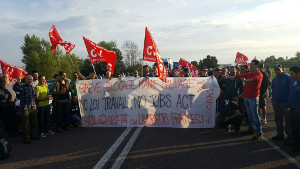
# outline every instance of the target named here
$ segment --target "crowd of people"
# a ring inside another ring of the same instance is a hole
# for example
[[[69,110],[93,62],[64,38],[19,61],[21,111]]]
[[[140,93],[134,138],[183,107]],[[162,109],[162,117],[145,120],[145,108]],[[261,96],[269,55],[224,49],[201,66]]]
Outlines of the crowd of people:
[[[285,71],[283,66],[275,64],[274,71],[276,75],[272,80],[272,72],[268,66],[264,69],[264,65],[259,63],[257,60],[253,60],[249,66],[245,65],[211,69],[203,66],[199,73],[199,77],[205,77],[212,76],[217,79],[221,90],[220,96],[217,100],[217,116],[216,121],[218,125],[229,130],[233,130],[238,134],[244,134],[253,135],[253,140],[263,140],[263,132],[262,125],[267,124],[267,118],[266,114],[267,110],[266,103],[267,98],[272,99],[272,104],[275,116],[276,130],[277,134],[271,139],[276,140],[285,140],[286,144],[293,145],[299,149],[300,141],[300,66],[294,66],[289,69],[289,76]],[[64,71],[54,75],[54,82],[48,85],[44,75],[40,75],[38,71],[34,71],[26,76],[23,84],[19,77],[14,85],[9,80],[9,75],[5,73],[0,79],[0,118],[5,129],[11,137],[22,134],[23,142],[29,144],[36,139],[44,138],[49,134],[62,133],[66,130],[71,130],[73,127],[81,125],[77,94],[75,82],[79,80],[106,78],[108,79],[113,78],[111,72],[107,71],[105,75],[98,76],[93,71],[86,77],[81,74],[78,68],[74,67],[75,70],[70,81]],[[183,66],[181,73],[176,69],[171,70],[167,73],[169,77],[192,77],[188,67]],[[147,78],[158,77],[158,71],[156,67],[152,68],[151,74],[149,65],[144,65],[141,77]],[[115,73],[113,77],[120,78],[128,76],[135,77],[140,77],[139,72],[136,70],[131,73]],[[239,131],[243,122],[248,124],[248,130],[244,131]],[[0,132],[0,137],[4,137],[4,132]]]

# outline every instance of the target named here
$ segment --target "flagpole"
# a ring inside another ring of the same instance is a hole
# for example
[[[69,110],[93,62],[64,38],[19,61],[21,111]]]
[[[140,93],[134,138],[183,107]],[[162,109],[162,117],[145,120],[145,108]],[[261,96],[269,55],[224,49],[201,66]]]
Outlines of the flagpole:
[[[95,68],[93,64],[94,63],[91,63],[95,74],[97,77],[97,74],[95,70]]]
[[[67,54],[73,66],[74,67],[75,67],[74,63],[71,58],[69,54]]]

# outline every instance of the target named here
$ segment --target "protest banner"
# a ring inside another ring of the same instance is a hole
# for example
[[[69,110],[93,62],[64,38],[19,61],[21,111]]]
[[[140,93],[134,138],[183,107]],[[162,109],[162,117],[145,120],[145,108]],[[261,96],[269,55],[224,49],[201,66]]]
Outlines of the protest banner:
[[[219,96],[220,90],[217,80],[213,77],[168,78],[166,83],[157,78],[135,78],[125,77],[127,78],[102,79],[77,81],[76,84],[83,127],[140,127],[144,126],[151,127],[193,128],[211,128],[215,126],[216,106],[216,98]]]

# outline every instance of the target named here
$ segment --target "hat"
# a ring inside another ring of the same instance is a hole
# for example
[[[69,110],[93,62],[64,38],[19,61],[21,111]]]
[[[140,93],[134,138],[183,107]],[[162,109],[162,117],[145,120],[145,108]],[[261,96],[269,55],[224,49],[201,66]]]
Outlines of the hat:
[[[279,68],[277,69],[281,69],[283,67],[279,64],[278,64],[274,66],[274,69]]]

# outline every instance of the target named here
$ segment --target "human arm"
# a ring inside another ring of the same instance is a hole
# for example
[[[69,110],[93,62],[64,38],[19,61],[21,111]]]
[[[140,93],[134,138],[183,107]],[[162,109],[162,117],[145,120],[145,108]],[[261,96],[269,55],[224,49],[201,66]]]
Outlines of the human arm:
[[[74,68],[78,75],[80,79],[85,80],[87,78],[81,74],[79,70],[75,65]]]

